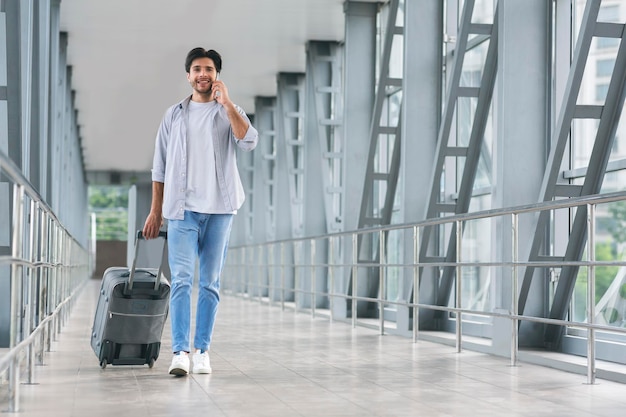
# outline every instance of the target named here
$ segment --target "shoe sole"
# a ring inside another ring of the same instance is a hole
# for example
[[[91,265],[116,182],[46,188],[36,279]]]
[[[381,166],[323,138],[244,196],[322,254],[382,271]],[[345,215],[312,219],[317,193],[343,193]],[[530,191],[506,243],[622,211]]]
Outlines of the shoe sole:
[[[188,374],[189,373],[185,370],[181,368],[174,368],[169,371],[169,374],[177,376],[184,376]]]
[[[196,374],[210,374],[212,371],[212,369],[197,369],[199,370],[193,369],[193,373]]]

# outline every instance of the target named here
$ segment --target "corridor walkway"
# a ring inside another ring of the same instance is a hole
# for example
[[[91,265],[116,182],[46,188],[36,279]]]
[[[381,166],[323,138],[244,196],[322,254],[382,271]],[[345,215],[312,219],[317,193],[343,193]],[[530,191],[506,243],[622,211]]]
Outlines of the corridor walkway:
[[[622,416],[626,407],[626,385],[600,380],[594,385],[588,385],[584,376],[523,363],[517,367],[510,367],[507,359],[465,351],[459,354],[452,347],[423,341],[415,343],[408,339],[389,335],[379,336],[376,331],[340,323],[329,324],[328,320],[226,296],[221,304],[212,351],[213,374],[177,378],[167,374],[170,357],[169,327],[165,329],[161,356],[153,368],[109,366],[102,371],[90,346],[90,332],[100,280],[88,281],[79,296],[70,320],[46,357],[44,366],[36,368],[36,385],[21,385],[20,413],[2,413],[27,417],[141,417],[145,416],[198,417],[306,416],[310,417],[369,416],[569,416]],[[0,391],[0,409],[7,410],[6,385]]]

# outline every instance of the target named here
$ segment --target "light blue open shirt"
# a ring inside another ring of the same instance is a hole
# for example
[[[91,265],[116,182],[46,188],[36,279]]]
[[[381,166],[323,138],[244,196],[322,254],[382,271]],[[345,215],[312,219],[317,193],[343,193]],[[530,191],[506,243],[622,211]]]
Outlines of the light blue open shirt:
[[[184,216],[187,181],[187,137],[189,96],[180,102],[167,109],[161,123],[156,137],[155,150],[153,161],[152,178],[154,182],[164,183],[163,209],[163,217],[167,219],[183,220]],[[225,207],[234,212],[243,204],[245,197],[236,162],[236,147],[249,152],[256,147],[258,140],[258,132],[251,124],[246,114],[240,107],[236,106],[240,114],[248,121],[249,127],[244,137],[239,140],[234,136],[226,110],[221,105],[215,116],[212,133],[217,177],[221,196]]]

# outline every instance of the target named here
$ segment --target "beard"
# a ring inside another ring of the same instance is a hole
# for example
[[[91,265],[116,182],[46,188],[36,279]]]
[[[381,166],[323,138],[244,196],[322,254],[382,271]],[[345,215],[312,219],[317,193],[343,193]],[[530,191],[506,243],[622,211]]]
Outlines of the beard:
[[[192,88],[199,93],[205,95],[209,95],[212,93],[212,89],[213,83],[214,82],[210,81],[205,85],[204,85],[199,82],[195,81],[192,85]]]

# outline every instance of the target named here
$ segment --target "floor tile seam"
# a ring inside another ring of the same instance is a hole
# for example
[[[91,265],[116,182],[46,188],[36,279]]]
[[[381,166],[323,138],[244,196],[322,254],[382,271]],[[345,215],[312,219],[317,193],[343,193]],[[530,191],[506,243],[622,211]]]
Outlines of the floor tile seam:
[[[290,411],[290,415],[297,416],[303,416],[303,414],[301,413],[290,404],[285,402],[272,393],[264,389],[265,393],[266,392],[279,402],[283,406],[287,407]],[[220,401],[215,399],[214,395],[209,394],[208,396],[210,399],[216,406],[224,416],[228,416],[228,409],[221,405],[220,406]]]
[[[321,387],[327,391],[356,405],[361,408],[363,407],[341,394],[334,392],[330,390],[320,382],[314,380],[304,375],[298,373],[301,377],[307,380],[316,385]],[[413,398],[393,390],[377,382],[372,380],[367,380],[373,385],[383,389],[388,392],[392,393],[412,402],[417,402]],[[341,371],[345,374],[349,375],[354,378],[361,379],[358,375],[352,372],[347,372],[343,369],[337,367],[337,366],[328,363],[326,364],[333,368]]]
[[[150,404],[150,402],[146,400],[146,396],[144,395],[145,393],[142,384],[141,384],[135,367],[134,366],[129,369],[131,372],[136,389],[135,389],[139,394],[140,398],[137,399],[137,401],[141,401],[144,405],[145,409],[149,411],[151,409]],[[153,413],[149,412],[149,416],[153,415],[151,414]]]
[[[279,361],[270,358],[270,361],[278,365],[284,369],[306,381],[316,386],[321,387],[325,391],[335,396],[343,399],[354,405],[360,409],[368,411],[368,409],[350,399],[345,396],[328,389],[328,388],[319,382],[312,379],[293,369],[287,367]],[[267,390],[260,381],[252,378],[248,378],[260,386],[267,392],[276,397],[276,395]],[[352,375],[353,377],[358,378],[358,375]],[[331,364],[331,367],[335,368],[335,366]],[[285,404],[282,400],[278,399]],[[387,391],[394,392],[389,390],[387,390]],[[414,401],[409,398],[409,400]]]
[[[565,407],[570,410],[579,411],[583,411],[580,409],[567,404],[555,402],[552,397],[543,397],[539,398],[535,396],[515,389],[514,387],[504,388],[494,385],[494,387],[502,389],[507,392],[511,392],[528,397],[528,401],[535,402],[539,400],[544,401],[554,406],[561,408]],[[468,402],[473,402],[477,401],[501,408],[505,411],[511,411],[509,407],[504,407],[499,404],[490,402],[467,394],[461,391],[436,383],[432,385],[438,386],[440,391],[454,392],[454,397],[459,396],[467,397]],[[570,415],[577,415],[575,414],[567,414]],[[589,412],[586,409],[585,412]]]
[[[228,360],[223,357],[220,357],[223,361],[239,371],[242,375],[246,377],[247,381],[254,383],[255,385],[259,387],[265,392],[270,395],[277,400],[282,404],[286,406],[300,417],[302,414],[292,407],[290,404],[286,403],[274,393],[267,389],[261,381],[251,377],[246,373],[238,367]],[[212,401],[217,404],[214,399],[212,394],[206,391],[202,385],[192,376],[194,381],[207,396]],[[217,407],[226,415],[228,414],[219,406]]]
[[[207,399],[209,399],[212,403],[214,405],[219,409],[222,415],[226,416],[228,415],[221,405],[220,407],[220,403],[213,398],[213,397],[198,380],[193,373],[191,373],[187,376],[192,379],[193,383],[200,389],[200,391],[204,393]],[[206,374],[202,376],[206,377]]]
[[[360,409],[367,411],[372,411],[364,405],[358,403],[352,399],[350,393],[343,394],[330,390],[325,386],[320,383],[310,379],[305,376],[301,376],[314,384],[319,386],[328,392],[332,393],[335,396],[341,398],[347,402],[352,404]],[[416,400],[415,399],[392,390],[388,388],[375,383],[373,385],[377,386],[404,399],[410,401],[408,402],[414,403],[416,407],[419,406],[421,411],[426,411],[422,409],[425,405],[421,402]],[[376,413],[374,415],[381,417],[385,417],[387,416]],[[428,405],[426,406],[435,410],[435,409]],[[357,378],[359,376],[352,375]]]

